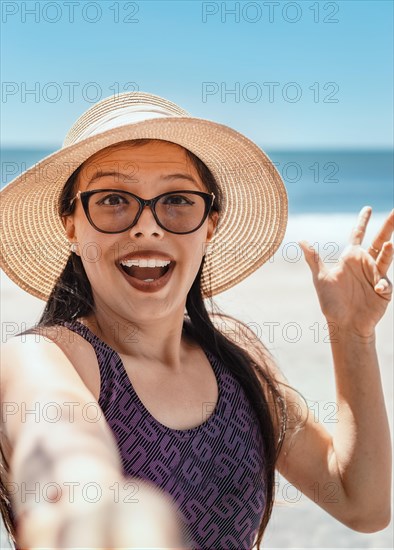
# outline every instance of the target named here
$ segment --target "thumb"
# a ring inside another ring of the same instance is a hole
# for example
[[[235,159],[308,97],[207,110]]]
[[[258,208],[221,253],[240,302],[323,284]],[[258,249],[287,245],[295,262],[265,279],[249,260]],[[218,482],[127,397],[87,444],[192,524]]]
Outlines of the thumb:
[[[304,254],[305,259],[311,270],[314,277],[316,277],[320,271],[324,271],[325,267],[317,251],[305,240],[297,241]]]

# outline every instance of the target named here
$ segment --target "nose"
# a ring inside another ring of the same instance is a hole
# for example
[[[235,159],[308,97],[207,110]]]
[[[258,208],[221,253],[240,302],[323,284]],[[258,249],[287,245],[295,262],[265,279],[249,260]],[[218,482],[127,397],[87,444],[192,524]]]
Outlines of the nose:
[[[140,216],[137,222],[130,230],[130,235],[134,237],[140,238],[143,236],[148,237],[153,236],[157,238],[161,238],[164,234],[164,230],[158,225],[155,219],[152,211],[149,206],[145,206],[142,211]]]

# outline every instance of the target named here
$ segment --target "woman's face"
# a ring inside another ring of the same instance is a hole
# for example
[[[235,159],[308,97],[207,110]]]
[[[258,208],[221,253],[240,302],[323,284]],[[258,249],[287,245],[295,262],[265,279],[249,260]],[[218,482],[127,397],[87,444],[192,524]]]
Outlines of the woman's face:
[[[160,227],[155,220],[149,207],[145,207],[137,223],[130,229],[122,233],[108,234],[99,232],[89,223],[80,200],[76,200],[75,212],[64,220],[68,239],[78,243],[77,252],[80,256],[92,287],[96,307],[109,314],[113,313],[115,318],[119,316],[127,320],[146,320],[165,316],[179,310],[183,314],[186,297],[199,269],[205,249],[205,243],[210,241],[217,223],[217,213],[213,212],[195,232],[187,234],[173,234]],[[191,190],[208,192],[200,178],[196,169],[181,146],[164,141],[153,141],[143,145],[134,146],[120,144],[108,150],[100,151],[84,163],[77,179],[77,190],[85,191],[107,188],[128,191],[144,199],[149,199],[166,192],[181,190]],[[147,269],[139,271],[140,266],[133,266],[125,271],[119,262],[127,260],[148,259],[146,254],[152,259],[171,261],[169,274],[162,278],[165,283],[157,286],[140,282],[136,277],[150,278]]]

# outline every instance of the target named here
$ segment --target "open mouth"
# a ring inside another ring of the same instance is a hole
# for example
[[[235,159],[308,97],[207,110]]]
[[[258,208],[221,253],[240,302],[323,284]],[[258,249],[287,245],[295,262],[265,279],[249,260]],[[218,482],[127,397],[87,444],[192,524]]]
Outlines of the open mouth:
[[[122,274],[129,284],[137,290],[142,292],[153,293],[158,291],[165,287],[171,278],[174,270],[176,262],[168,258],[164,259],[160,258],[128,258],[119,261],[118,266]]]
[[[172,262],[166,266],[160,267],[147,267],[131,266],[127,266],[120,264],[120,268],[129,276],[141,281],[149,283],[157,281],[161,278],[169,271],[172,266]]]

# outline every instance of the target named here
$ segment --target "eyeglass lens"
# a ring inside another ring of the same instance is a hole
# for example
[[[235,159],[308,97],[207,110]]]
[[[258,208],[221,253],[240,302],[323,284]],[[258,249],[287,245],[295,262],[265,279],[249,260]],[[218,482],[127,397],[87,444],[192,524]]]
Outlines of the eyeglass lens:
[[[89,206],[89,213],[92,221],[98,229],[110,232],[120,232],[131,225],[139,212],[140,205],[134,197],[125,193],[104,191],[90,195]],[[204,216],[206,207],[204,197],[195,194],[182,192],[183,193],[169,193],[163,196],[156,202],[155,211],[158,219],[164,228],[179,233],[191,231],[198,227]]]

